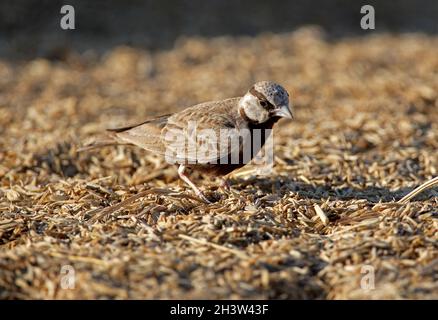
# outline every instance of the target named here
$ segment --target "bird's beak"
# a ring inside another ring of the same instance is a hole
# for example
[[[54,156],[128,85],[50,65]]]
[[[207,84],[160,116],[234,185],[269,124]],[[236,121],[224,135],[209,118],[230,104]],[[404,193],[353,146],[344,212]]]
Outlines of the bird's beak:
[[[276,116],[284,118],[293,119],[294,119],[292,112],[290,110],[288,105],[284,105],[280,107],[281,108],[275,110],[273,114]]]

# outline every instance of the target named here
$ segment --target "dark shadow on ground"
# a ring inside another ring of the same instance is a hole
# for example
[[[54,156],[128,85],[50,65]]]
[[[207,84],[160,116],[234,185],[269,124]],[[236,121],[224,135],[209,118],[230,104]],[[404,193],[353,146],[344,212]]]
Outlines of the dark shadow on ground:
[[[232,187],[238,190],[250,185],[255,186],[268,193],[264,194],[272,193],[272,185],[282,195],[291,192],[298,194],[300,197],[317,200],[325,199],[329,198],[333,200],[339,200],[346,201],[354,199],[365,199],[371,203],[386,202],[391,202],[399,200],[417,187],[408,187],[392,190],[388,188],[373,186],[366,186],[362,188],[352,187],[341,187],[326,185],[313,185],[293,178],[277,177],[273,178],[259,177],[254,177],[246,180],[238,178],[230,181]],[[434,188],[424,191],[413,199],[413,201],[423,201],[437,196],[436,188]]]

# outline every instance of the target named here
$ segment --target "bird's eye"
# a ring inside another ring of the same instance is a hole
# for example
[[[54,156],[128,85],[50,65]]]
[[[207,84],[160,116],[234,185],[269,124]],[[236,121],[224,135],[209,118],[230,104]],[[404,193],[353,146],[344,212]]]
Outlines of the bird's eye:
[[[268,104],[266,101],[262,100],[261,102],[260,100],[260,105],[265,108],[266,106],[267,108]]]

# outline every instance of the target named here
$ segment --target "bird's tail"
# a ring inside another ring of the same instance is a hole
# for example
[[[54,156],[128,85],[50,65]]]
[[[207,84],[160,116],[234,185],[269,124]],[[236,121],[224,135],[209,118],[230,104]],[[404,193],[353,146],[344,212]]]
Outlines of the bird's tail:
[[[77,152],[80,152],[87,151],[104,147],[109,146],[121,145],[125,145],[128,143],[121,141],[120,141],[114,132],[107,131],[105,134],[101,134],[93,137],[84,143],[81,147],[77,149]]]

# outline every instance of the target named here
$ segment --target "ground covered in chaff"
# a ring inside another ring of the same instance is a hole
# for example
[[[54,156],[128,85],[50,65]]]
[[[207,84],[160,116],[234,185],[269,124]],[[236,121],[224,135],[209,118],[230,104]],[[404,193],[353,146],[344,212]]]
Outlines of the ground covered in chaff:
[[[293,33],[281,35],[262,35],[252,38],[185,39],[178,42],[172,50],[151,52],[125,47],[113,48],[104,55],[67,53],[55,60],[37,59],[19,62],[0,61],[0,298],[231,298],[316,299],[371,298],[438,298],[437,189],[429,189],[406,204],[395,203],[415,187],[438,174],[438,38],[415,34],[374,36],[328,41],[315,29],[302,29]],[[138,122],[147,117],[181,109],[199,102],[242,95],[255,80],[271,79],[282,84],[291,92],[296,118],[294,122],[283,121],[274,129],[275,163],[273,174],[256,177],[248,167],[233,177],[231,192],[218,189],[219,181],[193,176],[215,203],[205,204],[193,198],[191,190],[179,180],[175,169],[158,157],[137,148],[115,147],[79,154],[75,152],[81,142],[104,128]],[[113,206],[141,192],[145,195],[119,207]],[[74,276],[74,288],[68,288],[65,276]]]

